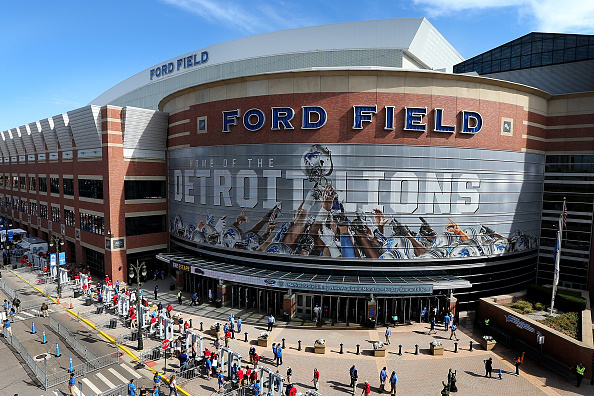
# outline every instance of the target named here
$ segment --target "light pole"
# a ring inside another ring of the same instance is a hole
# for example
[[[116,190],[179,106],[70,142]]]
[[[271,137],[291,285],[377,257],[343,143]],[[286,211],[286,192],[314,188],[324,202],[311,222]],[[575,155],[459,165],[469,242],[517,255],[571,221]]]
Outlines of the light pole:
[[[138,339],[138,343],[137,350],[143,350],[143,344],[141,322],[140,314],[141,316],[140,307],[141,300],[140,291],[140,276],[146,276],[147,274],[145,263],[137,260],[136,264],[129,263],[129,273],[128,275],[131,280],[136,277],[137,283],[136,293],[137,301],[137,319]]]
[[[61,234],[53,234],[49,243],[50,247],[56,246],[57,272],[57,292],[58,298],[61,298],[61,286],[60,265],[60,257],[59,259],[60,251],[60,246],[64,246],[64,240]]]

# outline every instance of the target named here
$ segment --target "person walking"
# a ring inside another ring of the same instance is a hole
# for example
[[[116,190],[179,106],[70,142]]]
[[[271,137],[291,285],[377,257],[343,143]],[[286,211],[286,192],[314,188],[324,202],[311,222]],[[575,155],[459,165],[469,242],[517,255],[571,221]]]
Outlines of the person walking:
[[[435,329],[436,324],[435,319],[435,317],[434,316],[431,320],[430,325],[430,330],[428,334],[430,335],[432,332],[436,334],[437,333]]]
[[[485,377],[493,378],[492,377],[492,357],[489,357],[489,359],[484,360],[485,368],[485,373],[486,371]]]
[[[582,363],[579,363],[576,367],[576,382],[577,380],[576,386],[579,387],[580,387],[581,381],[582,381],[585,374],[585,368]]]
[[[131,379],[127,387],[127,395],[130,396],[136,396],[136,386],[134,383],[134,379]]]
[[[444,319],[445,331],[448,331],[449,327],[450,320],[450,316],[446,313],[446,316],[445,314]]]
[[[197,306],[197,294],[194,292],[191,298],[192,302],[191,301],[191,306]]]
[[[390,337],[392,333],[392,332],[389,326],[386,328],[385,335],[385,342],[388,346],[390,343]]]
[[[389,379],[391,388],[391,395],[396,395],[397,391],[397,388],[398,378],[395,372],[396,371],[393,371]]]
[[[456,339],[456,341],[460,341],[459,340],[456,334],[457,327],[453,322],[451,326],[451,330],[450,341],[454,336]]]
[[[41,308],[41,310],[43,317],[48,317],[48,314],[49,308],[45,302],[43,302]]]
[[[68,383],[68,386],[69,396],[76,396],[75,390],[76,388],[76,380],[74,376],[74,373],[71,373],[70,376]]]
[[[244,374],[243,370],[240,366],[237,372],[237,378],[238,388],[244,387],[243,386]]]
[[[9,319],[5,319],[4,326],[3,324],[5,335],[11,336],[12,337],[11,323]]]
[[[364,396],[369,396],[371,393],[371,387],[367,380],[365,381],[361,395]]]
[[[156,301],[158,298],[158,285],[155,285],[154,292],[154,297]]]
[[[151,395],[152,396],[159,396],[160,394],[159,387],[156,385],[154,385]]]
[[[387,378],[387,372],[386,367],[382,367],[384,368],[380,371],[379,380],[380,378],[380,385],[379,389],[380,393],[383,393],[385,390],[385,386]]]
[[[293,371],[291,367],[289,366],[287,369],[286,375],[287,383],[290,384],[291,384],[291,377],[293,373]]]
[[[353,365],[350,370],[350,377],[351,381],[350,385],[353,389],[353,393],[354,393],[357,386],[358,378],[358,372],[355,366],[356,365]]]
[[[176,383],[176,376],[174,375],[172,375],[169,380],[169,387],[170,391],[169,396],[170,396],[173,394],[175,394],[175,396],[178,396],[177,388]]]
[[[225,383],[224,376],[222,371],[219,371],[218,376],[218,393],[222,393],[221,392],[224,388]]]
[[[242,321],[241,317],[238,317],[237,320],[237,332],[240,333],[241,333],[241,329]]]
[[[154,385],[155,387],[159,387],[161,383],[161,377],[159,373],[155,372],[153,379]]]
[[[275,322],[275,319],[273,315],[271,314],[270,314],[267,320],[268,330],[266,331],[271,332],[273,327],[273,326]]]
[[[276,348],[276,360],[277,366],[282,365],[283,363],[283,361],[282,348],[279,343]]]
[[[177,294],[178,304],[181,305],[182,305],[182,291],[180,290],[179,289]]]
[[[523,362],[524,353],[523,351],[521,355],[516,355],[515,361],[515,365],[516,371],[515,375],[518,376],[520,375],[520,366]]]
[[[313,374],[313,378],[312,382],[314,383],[314,387],[316,391],[319,390],[319,380],[320,374],[316,367],[315,369],[314,367]]]

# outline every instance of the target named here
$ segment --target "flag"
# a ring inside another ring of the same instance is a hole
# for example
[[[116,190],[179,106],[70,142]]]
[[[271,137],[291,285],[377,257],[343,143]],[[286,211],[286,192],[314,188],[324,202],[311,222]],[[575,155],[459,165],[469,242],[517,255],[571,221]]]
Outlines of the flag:
[[[554,255],[555,266],[554,275],[553,285],[555,288],[558,284],[559,280],[560,254],[561,244],[561,233],[560,229],[557,233]]]
[[[562,218],[562,222],[563,228],[567,228],[567,213],[566,200],[564,199],[563,203]]]
[[[564,198],[562,212],[560,216],[559,215],[559,220],[556,238],[554,254],[555,267],[554,272],[553,287],[551,301],[551,307],[550,309],[552,314],[554,306],[557,288],[559,281],[561,247],[562,239],[562,231],[566,226],[567,212],[566,201]]]

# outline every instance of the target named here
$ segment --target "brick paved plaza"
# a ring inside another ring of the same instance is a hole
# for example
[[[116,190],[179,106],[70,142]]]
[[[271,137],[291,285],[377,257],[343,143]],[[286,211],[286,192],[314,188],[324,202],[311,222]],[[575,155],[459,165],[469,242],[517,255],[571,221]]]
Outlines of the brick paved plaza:
[[[481,334],[462,327],[459,332],[458,353],[454,353],[454,341],[449,339],[449,332],[444,331],[443,326],[438,326],[437,334],[428,335],[429,326],[425,324],[404,325],[394,328],[385,359],[373,357],[372,341],[384,340],[385,327],[370,329],[353,326],[346,328],[327,325],[320,328],[294,321],[287,325],[280,323],[273,329],[269,344],[286,342],[283,356],[284,364],[277,369],[284,375],[289,365],[293,370],[293,382],[300,393],[313,388],[312,379],[313,368],[317,367],[321,374],[320,391],[322,395],[338,395],[352,393],[348,379],[349,368],[355,363],[359,373],[359,387],[355,394],[361,394],[363,381],[370,381],[374,395],[378,392],[379,372],[385,366],[390,374],[394,369],[399,377],[398,395],[439,395],[442,389],[441,381],[446,381],[449,368],[457,372],[459,395],[488,395],[505,394],[536,395],[540,394],[555,395],[592,394],[593,388],[585,379],[581,389],[552,372],[539,367],[536,362],[526,359],[519,377],[515,376],[512,361],[515,352],[498,345],[489,353],[478,345]],[[224,321],[231,312],[243,318],[242,332],[248,331],[248,343],[244,342],[244,334],[231,341],[230,347],[244,356],[244,365],[247,358],[249,345],[256,344],[256,336],[266,330],[266,317],[250,312],[214,307],[206,304],[198,307],[188,307],[189,296],[184,296],[184,306],[178,306],[174,291],[160,292],[159,301],[173,303],[174,311],[184,312],[184,319],[192,319],[193,330],[198,331],[202,321],[204,330],[209,329],[211,324]],[[94,323],[112,337],[120,340],[131,331],[119,325],[116,329],[108,329],[106,325],[113,316],[109,314],[97,314],[94,306],[84,306],[84,299],[72,299],[75,312]],[[24,291],[33,287],[23,279],[34,283],[36,275],[24,268],[14,271],[3,271],[3,280],[16,290]],[[181,387],[192,395],[208,395],[216,391],[216,381],[199,378],[181,383]],[[501,368],[504,378],[485,378],[483,360],[492,357],[495,375]],[[256,346],[262,364],[274,368],[271,349]],[[430,355],[429,343],[434,340],[442,341],[445,348],[443,357]],[[313,353],[314,341],[320,338],[326,339],[326,354]],[[148,338],[145,342],[145,351],[161,344],[161,340]],[[135,341],[123,341],[122,344],[137,354]],[[178,360],[168,361],[168,374],[178,367]],[[159,280],[159,290],[168,290],[169,280]],[[213,340],[208,331],[203,331],[208,347],[212,345]],[[67,292],[62,302],[63,307],[69,305],[71,292]],[[143,288],[150,291],[154,288],[155,281],[148,281]],[[163,360],[159,360],[152,368],[163,371]],[[150,385],[150,380],[144,378],[139,380],[138,385]],[[478,347],[472,351],[468,350],[471,339]],[[415,355],[415,344],[419,344],[419,354]],[[356,344],[360,345],[360,355],[356,354]],[[398,345],[402,345],[402,355],[398,355]],[[301,340],[302,350],[298,350],[298,340]],[[344,354],[339,353],[342,342]],[[56,303],[51,308],[59,309]]]

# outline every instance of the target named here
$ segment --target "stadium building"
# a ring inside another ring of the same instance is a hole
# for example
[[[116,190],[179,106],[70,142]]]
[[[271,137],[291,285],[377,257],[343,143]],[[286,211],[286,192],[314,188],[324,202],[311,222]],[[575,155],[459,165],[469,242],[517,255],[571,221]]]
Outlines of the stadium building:
[[[479,297],[517,291],[532,282],[551,283],[555,228],[565,196],[569,216],[563,246],[561,281],[566,286],[594,291],[594,279],[590,269],[594,148],[594,94],[588,81],[594,57],[594,40],[591,36],[531,34],[466,61],[425,18],[413,18],[333,24],[262,34],[204,48],[155,65],[118,84],[81,109],[2,132],[0,193],[3,215],[33,235],[46,239],[56,233],[65,235],[68,262],[123,281],[130,261],[146,260],[151,270],[165,268],[176,273],[178,286],[224,305],[309,318],[318,305],[324,320],[357,323],[373,318],[384,323],[396,313],[401,321],[420,320],[425,309],[448,307],[468,310]],[[583,86],[576,82],[572,70],[585,74]]]

